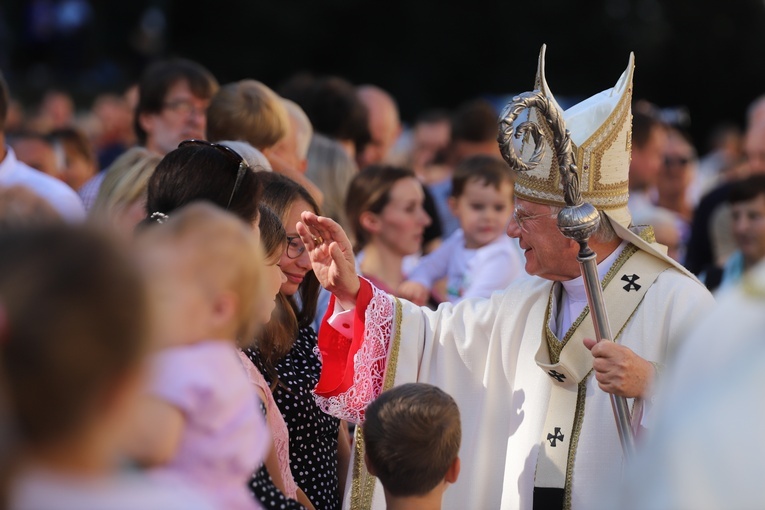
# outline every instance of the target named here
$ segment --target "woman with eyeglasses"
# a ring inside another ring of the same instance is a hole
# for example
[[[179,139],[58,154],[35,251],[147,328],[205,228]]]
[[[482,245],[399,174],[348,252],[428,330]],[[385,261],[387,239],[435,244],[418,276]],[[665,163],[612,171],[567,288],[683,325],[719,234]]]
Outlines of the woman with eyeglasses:
[[[257,345],[244,351],[264,376],[269,385],[289,431],[290,464],[294,480],[317,509],[335,510],[341,507],[341,485],[344,481],[350,454],[350,445],[346,428],[339,420],[324,413],[315,403],[313,392],[321,371],[321,362],[317,355],[317,334],[310,325],[316,314],[317,302],[320,286],[313,272],[310,260],[295,227],[303,211],[319,212],[319,207],[306,189],[291,179],[276,173],[263,173],[258,175],[263,185],[262,201],[279,216],[286,230],[288,243],[279,265],[287,280],[282,286],[272,318],[258,338]],[[251,488],[256,495],[262,492],[262,479],[255,474],[251,482]]]

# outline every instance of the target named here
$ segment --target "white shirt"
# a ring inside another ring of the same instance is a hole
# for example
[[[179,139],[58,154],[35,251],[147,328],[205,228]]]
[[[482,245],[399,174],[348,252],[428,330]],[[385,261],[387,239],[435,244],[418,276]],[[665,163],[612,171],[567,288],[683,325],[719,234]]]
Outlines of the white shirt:
[[[489,244],[477,249],[469,249],[465,247],[465,239],[463,229],[458,229],[451,235],[433,252],[421,258],[417,265],[408,275],[408,279],[430,288],[440,279],[447,277],[447,298],[452,304],[471,297],[489,297],[493,291],[505,289],[513,280],[525,274],[521,260],[511,238],[503,234]]]
[[[6,146],[6,156],[0,163],[0,186],[9,187],[17,185],[26,187],[44,199],[66,220],[70,222],[78,222],[85,219],[85,211],[82,201],[76,192],[66,184],[44,173],[34,169],[17,159],[13,150]]]

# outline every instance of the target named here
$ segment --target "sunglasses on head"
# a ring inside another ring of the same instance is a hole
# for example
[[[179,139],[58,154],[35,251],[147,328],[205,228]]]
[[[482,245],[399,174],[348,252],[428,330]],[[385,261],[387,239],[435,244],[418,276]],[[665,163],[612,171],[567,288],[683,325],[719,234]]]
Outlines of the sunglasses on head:
[[[193,146],[205,146],[214,148],[238,164],[238,169],[234,186],[225,209],[228,210],[235,194],[241,183],[249,167],[247,163],[240,154],[229,147],[225,145],[210,142],[205,140],[189,139],[181,142],[178,147]]]

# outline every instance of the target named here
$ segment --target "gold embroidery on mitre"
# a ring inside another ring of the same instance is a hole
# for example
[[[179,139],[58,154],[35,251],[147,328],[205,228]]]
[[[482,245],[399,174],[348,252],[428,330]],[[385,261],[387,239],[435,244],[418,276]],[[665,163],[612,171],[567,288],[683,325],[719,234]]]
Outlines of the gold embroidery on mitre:
[[[628,199],[628,173],[630,157],[631,115],[632,90],[631,85],[634,66],[630,61],[625,89],[613,110],[607,118],[589,138],[576,149],[576,157],[580,172],[581,191],[584,200],[589,202],[599,209],[614,209],[626,206]],[[615,182],[603,182],[609,177],[616,177]],[[625,143],[618,143],[623,135]]]
[[[579,146],[571,142],[580,176],[582,198],[601,210],[625,208],[628,200],[628,172],[631,155],[631,124],[632,80],[634,68],[633,56],[629,63],[624,82],[616,85],[623,89],[613,109],[597,129]],[[552,130],[542,115],[533,108],[528,118],[539,126],[542,134],[540,143],[544,145],[544,155],[537,167],[527,172],[519,172],[516,176],[515,195],[523,199],[560,207],[566,207],[554,145]],[[540,56],[535,84],[536,90],[542,90],[551,102],[551,109],[558,106],[547,84],[544,75],[544,46]],[[527,161],[534,148],[525,143],[520,157]]]

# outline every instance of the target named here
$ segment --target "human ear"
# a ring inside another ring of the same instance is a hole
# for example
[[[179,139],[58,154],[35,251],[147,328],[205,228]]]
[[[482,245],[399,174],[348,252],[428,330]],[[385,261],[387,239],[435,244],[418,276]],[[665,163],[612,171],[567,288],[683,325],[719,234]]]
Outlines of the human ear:
[[[370,233],[374,234],[378,233],[381,227],[381,220],[377,214],[369,211],[364,211],[359,217],[359,222],[362,227],[363,228]]]
[[[457,481],[460,471],[461,467],[460,458],[456,457],[447,471],[446,476],[445,474],[444,480],[449,483],[454,483]]]

